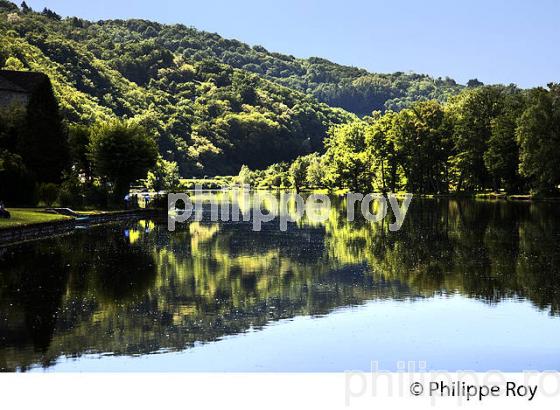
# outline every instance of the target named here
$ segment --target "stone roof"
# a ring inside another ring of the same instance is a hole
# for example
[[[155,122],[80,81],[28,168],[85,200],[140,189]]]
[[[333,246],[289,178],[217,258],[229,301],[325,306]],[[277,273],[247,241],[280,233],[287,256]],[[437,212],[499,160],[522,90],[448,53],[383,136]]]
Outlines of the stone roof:
[[[48,76],[42,73],[34,72],[15,71],[7,70],[0,70],[0,90],[7,91],[32,94],[36,90],[38,86],[49,80]]]

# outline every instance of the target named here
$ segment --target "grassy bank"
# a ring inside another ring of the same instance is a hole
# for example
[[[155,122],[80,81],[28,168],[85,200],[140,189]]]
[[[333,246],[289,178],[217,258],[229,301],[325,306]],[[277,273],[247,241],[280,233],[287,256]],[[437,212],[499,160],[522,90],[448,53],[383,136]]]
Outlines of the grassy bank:
[[[0,229],[25,226],[42,223],[44,223],[71,219],[70,217],[46,212],[43,208],[10,208],[11,218],[9,219],[0,219]]]

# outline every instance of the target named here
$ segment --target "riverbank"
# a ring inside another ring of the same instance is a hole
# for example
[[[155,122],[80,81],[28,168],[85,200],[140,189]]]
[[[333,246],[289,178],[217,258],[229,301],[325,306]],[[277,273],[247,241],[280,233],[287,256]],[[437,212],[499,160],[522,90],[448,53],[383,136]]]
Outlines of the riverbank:
[[[66,216],[48,212],[44,209],[40,208],[10,208],[9,211],[11,215],[11,219],[0,219],[0,230],[4,229],[22,227],[36,224],[53,222],[66,220],[70,218]]]
[[[158,210],[150,209],[141,209],[117,211],[94,211],[87,213],[79,213],[79,217],[73,217],[50,213],[43,209],[9,209],[12,214],[12,218],[5,220],[0,220],[0,246],[15,243],[38,239],[70,232],[79,227],[95,225],[107,222],[151,216],[158,213]]]

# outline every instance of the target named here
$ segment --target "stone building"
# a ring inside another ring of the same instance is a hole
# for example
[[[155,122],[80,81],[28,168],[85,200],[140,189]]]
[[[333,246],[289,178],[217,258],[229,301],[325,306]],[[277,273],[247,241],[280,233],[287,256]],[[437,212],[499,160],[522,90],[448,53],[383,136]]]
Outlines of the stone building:
[[[44,85],[50,81],[47,75],[35,72],[14,71],[8,70],[0,70],[0,108],[21,104],[26,105],[33,94]]]

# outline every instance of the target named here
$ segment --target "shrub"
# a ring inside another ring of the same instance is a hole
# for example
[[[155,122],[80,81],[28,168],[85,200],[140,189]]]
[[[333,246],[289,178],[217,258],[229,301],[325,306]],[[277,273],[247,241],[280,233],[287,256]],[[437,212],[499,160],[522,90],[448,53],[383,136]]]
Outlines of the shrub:
[[[107,191],[103,186],[93,185],[86,188],[84,194],[84,200],[86,205],[101,209],[107,209],[109,200],[109,195]]]
[[[38,200],[44,202],[46,206],[50,207],[57,200],[59,193],[59,188],[56,184],[52,183],[41,183],[38,188]]]
[[[83,207],[84,199],[81,182],[76,178],[71,176],[62,183],[60,187],[58,197],[58,201],[61,206],[78,208]]]

